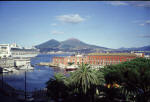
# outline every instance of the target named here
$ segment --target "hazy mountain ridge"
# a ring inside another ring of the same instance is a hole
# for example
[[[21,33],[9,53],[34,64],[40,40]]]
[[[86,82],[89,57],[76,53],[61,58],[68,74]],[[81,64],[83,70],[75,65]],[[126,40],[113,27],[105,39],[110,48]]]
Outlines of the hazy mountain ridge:
[[[54,39],[52,39],[36,46],[35,47],[39,49],[40,49],[41,52],[56,51],[67,51],[82,52],[88,52],[86,53],[90,52],[105,51],[150,51],[150,45],[136,48],[124,48],[124,47],[117,49],[113,49],[99,46],[95,45],[88,44],[83,42],[79,40],[74,38],[71,38],[64,41],[61,41],[61,42]]]
[[[69,39],[66,39],[68,40],[62,41],[60,42],[54,39],[52,39],[36,46],[34,46],[42,51],[54,50],[55,52],[55,50],[68,51],[72,51],[85,50],[85,49],[90,51],[91,50],[106,50],[109,48],[97,46],[95,45],[91,45],[83,42],[77,39],[73,38]]]
[[[146,45],[148,46],[138,47],[126,48],[123,47],[118,49],[119,50],[125,50],[134,51],[132,50],[137,51],[150,51],[150,45]]]
[[[54,39],[52,39],[50,40],[36,46],[36,48],[40,48],[38,49],[45,48],[49,48],[58,47],[60,44],[60,42]]]

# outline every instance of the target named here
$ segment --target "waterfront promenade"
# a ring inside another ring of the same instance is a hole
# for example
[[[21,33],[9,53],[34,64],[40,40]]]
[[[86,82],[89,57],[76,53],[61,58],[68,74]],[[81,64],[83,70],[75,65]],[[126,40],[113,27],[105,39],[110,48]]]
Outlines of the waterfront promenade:
[[[35,90],[31,92],[26,92],[26,100],[25,97],[25,91],[21,90],[17,90],[9,85],[5,82],[1,80],[0,81],[0,101],[3,102],[27,102],[31,100],[34,102],[38,102],[40,101],[45,102],[47,101],[46,92],[48,92],[44,89],[39,90]]]
[[[3,102],[17,102],[17,93],[16,95],[17,90],[16,90],[12,87],[6,83],[1,80],[0,81],[0,101]]]

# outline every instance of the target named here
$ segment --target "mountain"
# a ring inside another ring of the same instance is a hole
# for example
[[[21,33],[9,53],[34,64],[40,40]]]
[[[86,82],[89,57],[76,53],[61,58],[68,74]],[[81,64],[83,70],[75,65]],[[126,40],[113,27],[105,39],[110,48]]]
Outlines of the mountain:
[[[94,45],[87,44],[75,38],[71,38],[69,39],[68,39],[64,41],[59,42],[59,41],[53,39],[43,43],[36,46],[35,47],[39,49],[41,50],[39,51],[76,51],[80,52],[81,50],[81,52],[85,51],[83,52],[98,51],[107,50],[108,48],[98,46]]]
[[[39,49],[40,49],[41,52],[56,51],[65,51],[78,52],[82,52],[86,53],[95,52],[110,51],[114,52],[116,51],[123,52],[138,51],[150,51],[150,45],[136,48],[124,48],[124,47],[117,49],[112,49],[104,47],[93,45],[88,44],[81,41],[75,38],[71,38],[64,41],[61,41],[61,42],[54,39],[52,39],[36,46],[35,47]]]
[[[105,49],[104,47],[99,47],[100,46],[90,45],[90,44],[87,44],[79,40],[74,38],[70,38],[70,39],[61,42],[61,46],[62,48],[67,46],[67,47],[78,48],[78,49],[83,49],[83,48],[104,48]],[[107,48],[106,49],[107,49]]]
[[[60,42],[54,39],[52,39],[50,40],[36,46],[35,47],[39,49],[46,48],[51,48],[58,47],[60,44]]]
[[[139,48],[135,48],[135,50],[140,51],[150,51],[150,45],[146,46],[140,47]]]
[[[65,46],[76,47],[87,47],[88,45],[79,40],[74,38],[71,38],[67,40],[61,42],[61,46]]]
[[[150,51],[150,45],[147,46],[139,47],[128,48],[124,48],[124,47],[118,49],[118,50],[122,50],[135,51]]]

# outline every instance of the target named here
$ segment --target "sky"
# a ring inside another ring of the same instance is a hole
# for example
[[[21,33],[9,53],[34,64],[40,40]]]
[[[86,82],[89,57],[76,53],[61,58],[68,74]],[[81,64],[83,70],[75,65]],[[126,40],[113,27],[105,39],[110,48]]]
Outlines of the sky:
[[[28,47],[40,44],[51,39],[55,39],[59,41],[63,41],[70,38],[76,38],[86,43],[110,48],[133,47],[138,47],[150,45],[150,1],[91,1],[27,1],[1,1],[0,4],[0,44],[7,43],[16,43],[21,46]]]

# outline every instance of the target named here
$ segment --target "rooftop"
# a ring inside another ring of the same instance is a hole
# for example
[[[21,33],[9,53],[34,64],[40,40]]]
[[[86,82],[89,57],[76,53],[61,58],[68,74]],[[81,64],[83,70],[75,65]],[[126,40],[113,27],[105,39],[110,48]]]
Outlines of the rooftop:
[[[132,53],[90,53],[87,55],[99,55],[112,56],[136,56],[136,54]]]

